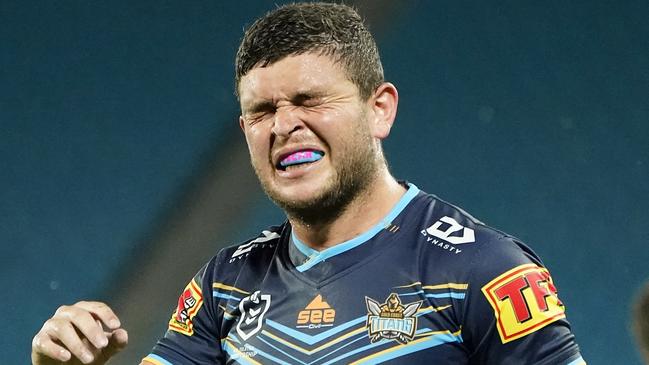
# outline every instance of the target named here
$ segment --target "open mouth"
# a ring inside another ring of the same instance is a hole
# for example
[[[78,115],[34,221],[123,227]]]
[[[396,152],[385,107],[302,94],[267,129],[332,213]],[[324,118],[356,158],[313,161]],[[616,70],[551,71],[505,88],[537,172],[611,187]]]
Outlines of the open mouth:
[[[276,167],[278,170],[285,171],[303,167],[316,162],[322,159],[324,155],[324,152],[316,150],[312,150],[301,150],[295,151],[289,154],[282,157],[277,164]]]

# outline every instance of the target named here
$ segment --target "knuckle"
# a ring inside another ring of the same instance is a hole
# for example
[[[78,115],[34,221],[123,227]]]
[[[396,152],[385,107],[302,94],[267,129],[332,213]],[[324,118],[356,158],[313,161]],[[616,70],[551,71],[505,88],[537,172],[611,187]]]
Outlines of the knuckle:
[[[57,334],[61,332],[61,326],[59,322],[57,321],[50,321],[49,324],[48,328],[48,332]]]
[[[60,315],[65,313],[70,310],[70,306],[66,305],[63,305],[56,309],[55,316],[58,315]]]
[[[43,341],[42,336],[39,332],[38,334],[36,334],[32,340],[32,348],[37,349],[42,349],[43,345]]]
[[[94,302],[89,302],[92,303],[93,305],[100,306],[105,306],[107,305],[103,302],[99,301],[92,301]]]
[[[68,321],[60,319],[54,318],[46,322],[46,324],[44,327],[45,332],[49,334],[53,334],[57,336],[61,336],[59,335],[67,328],[71,327]]]

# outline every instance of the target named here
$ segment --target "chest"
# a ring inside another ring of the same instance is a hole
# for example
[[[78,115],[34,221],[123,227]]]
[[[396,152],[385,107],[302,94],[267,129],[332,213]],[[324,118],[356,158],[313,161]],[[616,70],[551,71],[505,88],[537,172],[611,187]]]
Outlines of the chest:
[[[261,281],[246,283],[239,283],[238,287],[248,289],[219,302],[222,312],[221,329],[221,344],[229,363],[335,364],[340,363],[429,363],[436,359],[455,364],[466,363],[466,351],[462,342],[462,314],[467,287],[465,283],[451,282],[443,275],[424,278],[414,263],[397,265],[393,260],[377,259],[367,264],[338,273],[325,281],[314,283],[306,276],[294,271],[282,269],[282,265],[271,265]]]

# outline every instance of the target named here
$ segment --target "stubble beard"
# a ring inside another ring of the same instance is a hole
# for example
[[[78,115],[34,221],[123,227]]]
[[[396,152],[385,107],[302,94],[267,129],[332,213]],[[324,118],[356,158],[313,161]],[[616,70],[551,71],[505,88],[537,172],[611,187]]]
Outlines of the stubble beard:
[[[365,135],[349,145],[353,146],[344,153],[337,164],[338,168],[334,167],[334,174],[327,181],[319,194],[310,199],[304,200],[298,200],[283,196],[273,189],[270,181],[263,177],[255,166],[255,170],[261,185],[268,197],[285,212],[289,218],[307,226],[321,226],[335,221],[355,200],[362,199],[363,194],[378,176],[379,164],[378,151],[369,135]]]

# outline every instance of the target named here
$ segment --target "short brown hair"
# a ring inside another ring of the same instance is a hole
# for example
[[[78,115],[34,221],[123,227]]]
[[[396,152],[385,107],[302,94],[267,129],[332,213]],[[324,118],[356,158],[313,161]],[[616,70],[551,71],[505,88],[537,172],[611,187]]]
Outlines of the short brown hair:
[[[282,6],[268,13],[254,22],[246,31],[236,56],[235,66],[236,70],[235,88],[237,95],[240,81],[250,70],[258,66],[265,67],[288,56],[312,52],[333,57],[334,62],[340,63],[347,76],[358,88],[361,97],[366,100],[384,80],[383,70],[375,40],[367,29],[358,13],[348,5],[328,3],[296,3]]]

